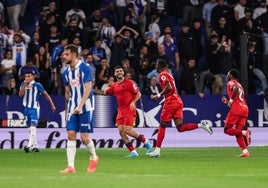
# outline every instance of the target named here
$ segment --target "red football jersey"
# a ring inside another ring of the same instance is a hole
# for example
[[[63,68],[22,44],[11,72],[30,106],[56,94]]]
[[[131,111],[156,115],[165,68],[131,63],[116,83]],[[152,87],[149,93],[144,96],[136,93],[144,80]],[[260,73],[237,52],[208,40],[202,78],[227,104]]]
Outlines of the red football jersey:
[[[235,85],[238,89],[238,93],[233,100],[232,106],[231,107],[230,112],[234,114],[247,115],[248,115],[248,110],[247,103],[245,99],[244,92],[244,90],[242,86],[239,82],[235,80],[232,80],[227,82],[227,93],[229,98],[231,98],[233,90],[233,88]]]
[[[177,91],[174,78],[173,77],[170,73],[166,71],[162,71],[159,75],[159,83],[162,90],[164,89],[167,82],[169,82],[171,86],[171,90],[167,93],[165,94],[165,98],[166,98],[174,94],[177,94]]]
[[[134,81],[128,79],[124,79],[124,81],[119,83],[120,82],[116,82],[114,83],[106,90],[107,94],[111,95],[115,95],[118,105],[118,113],[123,113],[129,111],[130,111],[130,104],[134,99],[139,91]]]

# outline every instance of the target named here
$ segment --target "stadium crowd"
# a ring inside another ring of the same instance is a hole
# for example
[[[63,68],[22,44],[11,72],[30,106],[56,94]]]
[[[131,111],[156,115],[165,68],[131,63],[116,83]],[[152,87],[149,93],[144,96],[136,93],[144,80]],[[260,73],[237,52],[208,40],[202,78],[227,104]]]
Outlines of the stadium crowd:
[[[166,59],[169,63],[169,69],[174,77],[179,94],[199,94],[200,98],[207,94],[226,94],[226,74],[232,68],[240,69],[240,36],[244,34],[247,38],[247,58],[245,64],[248,68],[248,82],[249,94],[259,93],[267,88],[268,63],[268,14],[267,10],[268,0],[89,0],[43,0],[39,1],[31,0],[0,0],[0,60],[1,64],[0,75],[1,95],[9,95],[18,94],[18,88],[23,80],[25,72],[30,70],[35,72],[36,80],[43,84],[48,93],[54,95],[63,95],[64,91],[61,75],[66,66],[62,59],[61,55],[65,46],[72,43],[78,47],[82,59],[91,66],[94,74],[94,91],[98,93],[114,81],[113,74],[113,68],[118,65],[123,65],[127,77],[133,79],[138,85],[143,94],[159,93],[159,87],[156,79],[157,75],[155,67],[157,59]]]

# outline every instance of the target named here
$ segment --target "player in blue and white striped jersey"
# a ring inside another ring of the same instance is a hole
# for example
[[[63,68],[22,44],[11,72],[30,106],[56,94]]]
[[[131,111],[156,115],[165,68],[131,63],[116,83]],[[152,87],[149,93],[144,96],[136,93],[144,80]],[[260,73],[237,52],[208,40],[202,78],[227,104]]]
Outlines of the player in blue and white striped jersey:
[[[98,162],[98,156],[96,155],[94,143],[90,138],[88,133],[92,124],[94,105],[93,95],[92,88],[92,71],[89,65],[82,61],[82,59],[79,59],[78,50],[76,46],[72,45],[69,45],[65,47],[63,54],[63,59],[68,66],[63,75],[63,80],[65,87],[66,113],[66,117],[67,123],[66,125],[68,137],[67,146],[67,155],[68,167],[59,173],[75,173],[76,171],[74,166],[74,162],[76,153],[76,141],[77,133],[80,132],[80,136],[82,141],[85,145],[89,153],[90,157],[90,161],[87,170],[90,173],[96,171],[96,166]]]
[[[23,99],[24,113],[26,119],[26,123],[29,128],[29,140],[28,145],[24,147],[25,152],[28,153],[29,151],[38,152],[40,152],[39,151],[36,134],[36,128],[38,124],[38,122],[40,111],[40,105],[39,103],[41,94],[45,96],[45,97],[48,101],[50,103],[52,112],[56,112],[56,108],[51,98],[47,92],[45,90],[42,84],[38,82],[35,81],[35,77],[34,72],[26,72],[24,78],[25,76],[25,79],[22,83],[20,87],[19,96],[24,98]]]

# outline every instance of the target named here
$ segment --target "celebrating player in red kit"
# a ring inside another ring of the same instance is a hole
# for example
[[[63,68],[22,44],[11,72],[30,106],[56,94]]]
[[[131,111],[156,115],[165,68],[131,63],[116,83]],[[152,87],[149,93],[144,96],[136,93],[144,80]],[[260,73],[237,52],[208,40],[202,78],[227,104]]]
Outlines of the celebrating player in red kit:
[[[227,79],[227,92],[229,99],[229,100],[225,97],[226,96],[222,97],[222,102],[228,105],[230,109],[228,114],[226,118],[224,130],[225,134],[236,137],[236,140],[239,146],[242,150],[242,154],[238,156],[241,157],[250,157],[250,153],[248,152],[247,147],[250,144],[251,140],[250,138],[251,132],[249,129],[245,130],[246,128],[246,123],[248,116],[248,112],[249,112],[248,108],[247,103],[244,96],[244,90],[241,84],[237,81],[239,74],[238,70],[234,69],[233,69],[228,72],[226,79]]]
[[[190,131],[198,128],[202,128],[206,130],[209,134],[213,134],[212,128],[212,124],[207,121],[202,121],[199,123],[191,123],[183,124],[183,102],[177,92],[174,79],[172,75],[167,71],[168,64],[167,64],[166,60],[162,59],[158,59],[157,62],[156,68],[159,75],[159,83],[161,87],[162,92],[152,97],[156,100],[163,96],[164,96],[164,101],[163,108],[161,113],[159,130],[158,132],[156,146],[155,150],[147,154],[148,156],[153,157],[159,157],[161,148],[162,142],[165,136],[165,132],[167,123],[173,119],[178,132]]]
[[[135,138],[143,143],[146,149],[146,153],[149,153],[151,150],[151,146],[149,141],[142,135],[132,129],[134,125],[136,116],[136,102],[141,98],[141,94],[134,81],[125,78],[124,73],[125,75],[123,68],[120,66],[116,66],[114,69],[114,76],[116,77],[117,81],[107,88],[104,94],[115,95],[118,105],[118,113],[116,117],[116,125],[118,129],[120,135],[124,143],[130,152],[130,154],[126,157],[137,157],[139,156],[132,143],[128,136]]]

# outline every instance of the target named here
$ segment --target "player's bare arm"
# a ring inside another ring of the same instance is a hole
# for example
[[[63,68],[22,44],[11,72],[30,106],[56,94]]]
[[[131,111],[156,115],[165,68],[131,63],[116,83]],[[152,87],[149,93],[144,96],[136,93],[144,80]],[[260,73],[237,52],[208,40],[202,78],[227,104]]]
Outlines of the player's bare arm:
[[[141,94],[142,93],[138,92],[135,97],[134,99],[130,104],[130,109],[132,110],[136,110],[136,102],[141,98]]]
[[[232,93],[231,97],[228,102],[228,106],[231,107],[233,102],[233,100],[239,92],[239,91],[238,87],[234,85],[232,88]]]
[[[45,92],[44,95],[47,100],[50,104],[52,112],[55,112],[56,110],[56,108],[51,98],[48,94],[49,93]]]
[[[171,90],[171,87],[170,82],[166,82],[165,86],[166,87],[162,90],[163,91],[158,94],[153,96],[153,99],[156,100],[158,99],[167,93]]]

